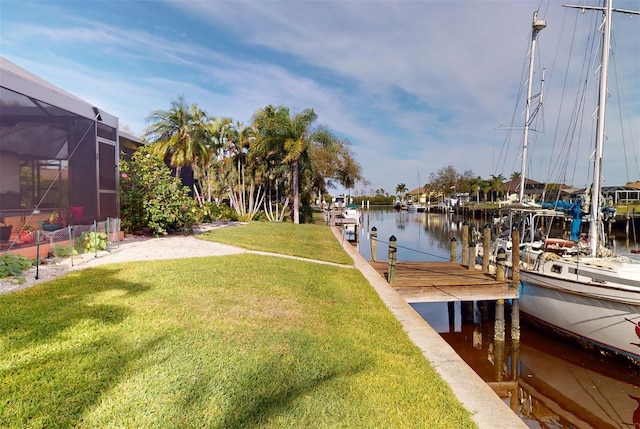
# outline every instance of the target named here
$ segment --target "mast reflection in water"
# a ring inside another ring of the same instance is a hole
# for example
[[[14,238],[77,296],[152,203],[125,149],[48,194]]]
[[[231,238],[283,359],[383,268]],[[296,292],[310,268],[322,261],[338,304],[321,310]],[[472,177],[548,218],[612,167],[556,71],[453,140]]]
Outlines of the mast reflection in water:
[[[495,302],[475,302],[427,303],[411,304],[416,310],[497,393],[501,396],[529,427],[621,428],[640,429],[640,368],[626,361],[607,357],[546,333],[524,322],[521,327],[521,342],[512,342],[507,334],[506,342],[496,342],[493,335]],[[399,261],[449,260],[451,238],[455,237],[459,242],[463,218],[445,214],[395,212],[391,209],[373,209],[363,213],[359,250],[363,257],[370,260],[370,243],[367,238],[369,229],[375,225],[378,233],[377,260],[386,260],[388,238],[393,234],[397,239]],[[480,227],[485,220],[469,221],[470,225]]]

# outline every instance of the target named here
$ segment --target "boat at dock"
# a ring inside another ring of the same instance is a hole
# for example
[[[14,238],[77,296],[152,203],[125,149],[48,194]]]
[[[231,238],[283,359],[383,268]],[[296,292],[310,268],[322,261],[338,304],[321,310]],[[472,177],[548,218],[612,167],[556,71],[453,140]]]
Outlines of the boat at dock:
[[[571,202],[558,201],[554,203],[536,205],[523,203],[521,186],[520,203],[510,210],[508,231],[520,230],[520,291],[520,311],[530,318],[557,332],[577,339],[585,345],[626,357],[640,365],[640,260],[630,255],[620,255],[605,247],[604,224],[612,217],[611,208],[602,200],[602,166],[604,159],[605,125],[609,55],[613,12],[639,15],[634,11],[620,11],[612,8],[611,0],[606,0],[604,7],[568,6],[583,10],[597,10],[603,13],[599,91],[597,113],[597,128],[593,167],[593,183],[583,197]],[[570,237],[552,237],[550,226],[557,219],[571,221]],[[506,236],[495,240],[494,253],[501,247],[510,251],[510,238]],[[535,42],[535,34],[545,26],[534,13],[532,47]],[[523,147],[523,181],[527,141],[526,125]],[[586,239],[582,239],[582,225],[588,223],[589,229]],[[529,79],[529,105],[531,97],[531,79]]]

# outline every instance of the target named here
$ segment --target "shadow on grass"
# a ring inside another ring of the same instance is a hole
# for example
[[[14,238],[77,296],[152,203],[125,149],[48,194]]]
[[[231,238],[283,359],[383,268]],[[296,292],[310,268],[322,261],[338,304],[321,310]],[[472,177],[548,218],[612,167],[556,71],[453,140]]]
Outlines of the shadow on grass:
[[[296,422],[308,420],[320,424],[321,416],[326,406],[323,395],[328,395],[327,401],[334,404],[335,398],[330,396],[335,392],[335,386],[331,387],[331,383],[337,383],[363,371],[367,371],[374,363],[368,351],[342,342],[338,344],[321,344],[311,335],[298,332],[288,336],[288,345],[291,349],[285,355],[255,350],[252,354],[246,355],[244,364],[215,379],[199,378],[190,386],[189,393],[182,398],[179,409],[192,411],[183,413],[182,417],[202,415],[201,410],[206,409],[211,398],[210,393],[213,389],[212,383],[222,383],[227,401],[214,423],[214,427],[235,428],[261,427],[279,416],[285,416],[290,413],[281,424],[286,424],[286,418],[292,418]],[[194,421],[191,426],[198,427],[212,422]],[[300,408],[301,401],[307,402]]]
[[[122,291],[127,295],[136,295],[148,290],[148,286],[125,282],[114,277],[117,271],[95,268],[81,274],[76,273],[16,293],[0,296],[0,336],[8,335],[12,347],[19,347],[24,344],[31,345],[36,341],[44,341],[76,324],[82,319],[92,319],[106,323],[119,323],[130,313],[126,306],[110,305],[94,305],[88,302],[87,297],[103,292],[115,290]],[[78,278],[82,279],[84,283],[79,283]]]
[[[321,386],[337,379],[361,372],[365,367],[354,366],[350,368],[334,368],[313,378],[295,382],[296,376],[283,371],[273,382],[278,387],[268,391],[255,391],[256,383],[256,376],[249,374],[238,382],[238,388],[252,393],[251,397],[247,398],[238,397],[238,401],[230,406],[223,418],[222,428],[238,428],[257,427],[268,422],[270,417],[282,414],[295,405],[297,398],[302,398],[309,394],[316,395]],[[264,362],[264,369],[272,370],[275,362]],[[321,414],[321,407],[316,410]]]
[[[164,334],[146,335],[137,342],[130,341],[117,329],[108,328],[123,322],[131,313],[129,306],[116,304],[121,298],[145,292],[149,287],[122,281],[114,276],[118,271],[104,269],[93,269],[76,276],[71,275],[17,293],[0,296],[0,420],[10,427],[72,427],[81,421],[84,413],[98,403],[101,396],[119,382],[124,373],[131,369],[132,364],[147,354],[164,340]],[[110,304],[92,304],[92,296],[107,291],[119,291]]]

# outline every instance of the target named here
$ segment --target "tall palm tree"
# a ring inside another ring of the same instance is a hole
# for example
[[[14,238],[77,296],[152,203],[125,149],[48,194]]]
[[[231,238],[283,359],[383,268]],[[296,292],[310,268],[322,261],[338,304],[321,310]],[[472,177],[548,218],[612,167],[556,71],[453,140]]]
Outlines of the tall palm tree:
[[[469,182],[470,189],[476,196],[476,202],[479,202],[479,193],[482,183],[482,178],[479,176],[470,179]]]
[[[278,158],[283,163],[290,166],[291,182],[291,189],[293,204],[293,220],[295,224],[299,224],[299,211],[300,197],[299,170],[301,162],[309,163],[309,151],[313,144],[329,144],[325,130],[316,130],[311,127],[318,117],[312,109],[306,109],[301,112],[291,116],[288,108],[283,106],[274,107],[269,105],[254,114],[254,123],[258,132],[258,144],[267,154],[269,158]]]
[[[408,189],[405,183],[401,183],[397,185],[395,190],[396,192],[396,194],[400,195],[401,199],[404,199],[404,196]]]
[[[480,188],[483,194],[483,199],[485,202],[488,201],[488,197],[490,193],[491,189],[491,182],[488,180],[482,180],[480,184]]]
[[[172,101],[170,110],[154,110],[146,119],[150,124],[145,131],[144,136],[146,140],[153,144],[153,150],[164,159],[168,161],[170,166],[175,169],[175,177],[180,177],[181,168],[185,166],[193,166],[199,163],[207,162],[210,155],[207,146],[209,139],[207,131],[207,126],[209,119],[205,112],[195,104],[187,105],[183,95]]]
[[[501,174],[500,174],[496,176],[495,175],[491,175],[490,183],[491,189],[497,198],[501,197],[500,196],[500,192],[502,192],[504,188],[504,183],[505,179],[503,175]],[[493,201],[493,196],[492,198],[492,203]]]

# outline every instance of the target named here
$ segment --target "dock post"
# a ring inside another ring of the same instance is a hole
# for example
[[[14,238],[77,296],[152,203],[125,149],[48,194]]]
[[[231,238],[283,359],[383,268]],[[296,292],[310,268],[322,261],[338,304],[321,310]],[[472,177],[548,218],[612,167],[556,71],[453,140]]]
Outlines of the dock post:
[[[629,227],[630,219],[629,206],[627,206],[626,220],[625,227],[625,235],[627,246],[628,248],[629,238]]]
[[[519,304],[519,299],[513,299],[512,304],[512,312],[511,316],[512,320],[511,331],[511,337],[513,341],[520,341],[520,327]]]
[[[468,265],[468,252],[469,230],[469,226],[467,222],[466,221],[463,223],[461,235],[462,241],[462,265]]]
[[[505,274],[506,256],[506,252],[504,248],[500,247],[498,250],[496,258],[496,281],[501,282],[505,281]]]
[[[474,270],[475,268],[475,263],[476,257],[475,259],[476,254],[475,249],[475,243],[473,239],[473,235],[470,235],[470,237],[468,247],[469,261],[468,270]]]
[[[519,288],[519,263],[520,259],[519,248],[519,231],[515,229],[512,233],[512,287]]]
[[[494,340],[497,342],[505,342],[505,332],[504,309],[504,299],[498,299],[496,302],[495,314],[494,335]]]
[[[396,237],[392,235],[389,239],[388,261],[389,265],[388,274],[388,283],[391,285],[395,283],[396,269],[397,245],[397,241]]]
[[[494,343],[494,373],[496,381],[500,382],[504,381],[504,374],[503,370],[505,361],[505,342],[499,340]]]
[[[449,327],[449,333],[455,333],[455,302],[451,301],[450,301],[448,302],[447,303],[448,317]]]
[[[450,250],[450,262],[456,262],[457,256],[457,251],[456,246],[457,248],[457,242],[455,237],[452,237],[451,241]]]
[[[483,230],[483,252],[482,269],[483,273],[488,273],[489,271],[490,244],[491,238],[491,231],[489,227],[485,227]]]
[[[371,228],[370,235],[370,242],[371,256],[371,260],[376,263],[377,242],[377,229],[375,226]]]

